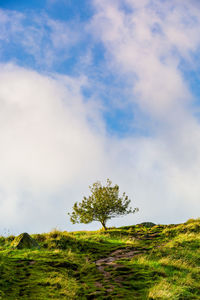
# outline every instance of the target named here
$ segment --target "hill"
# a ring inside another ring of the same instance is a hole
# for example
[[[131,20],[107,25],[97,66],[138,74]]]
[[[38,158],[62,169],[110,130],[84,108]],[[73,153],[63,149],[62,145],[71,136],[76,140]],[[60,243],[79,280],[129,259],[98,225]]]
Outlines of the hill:
[[[200,219],[190,220],[183,224],[173,225],[157,225],[149,228],[147,224],[116,228],[111,228],[107,231],[75,232],[62,232],[55,230],[49,233],[31,235],[39,243],[40,249],[26,249],[20,250],[12,247],[15,236],[0,237],[0,299],[31,299],[35,300],[64,299],[171,299],[200,299]]]

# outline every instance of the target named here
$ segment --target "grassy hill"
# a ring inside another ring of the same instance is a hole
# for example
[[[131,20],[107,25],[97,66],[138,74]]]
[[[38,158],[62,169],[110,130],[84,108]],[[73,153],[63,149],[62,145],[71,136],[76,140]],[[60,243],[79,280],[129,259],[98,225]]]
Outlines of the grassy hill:
[[[79,232],[60,232],[56,230],[49,233],[31,235],[39,244],[41,249],[27,250],[19,250],[12,248],[11,244],[15,236],[0,237],[0,299],[31,299],[35,300],[64,299],[172,299],[200,299],[200,219],[195,220],[188,220],[185,224],[173,225],[158,225],[150,228],[140,225],[117,228],[112,228],[107,231]]]

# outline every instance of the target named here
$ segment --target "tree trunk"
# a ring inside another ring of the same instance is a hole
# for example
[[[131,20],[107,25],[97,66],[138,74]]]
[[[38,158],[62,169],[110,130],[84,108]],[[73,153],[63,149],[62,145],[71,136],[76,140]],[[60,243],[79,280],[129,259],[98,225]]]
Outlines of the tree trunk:
[[[101,223],[103,227],[103,228],[106,232],[107,228],[105,224],[105,221],[102,221]]]

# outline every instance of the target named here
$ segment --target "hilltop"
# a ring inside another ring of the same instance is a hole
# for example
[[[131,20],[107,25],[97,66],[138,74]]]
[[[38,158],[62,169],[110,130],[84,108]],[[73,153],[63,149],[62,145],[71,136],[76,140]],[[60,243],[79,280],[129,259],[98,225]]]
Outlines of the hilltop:
[[[192,219],[183,224],[157,225],[151,227],[140,225],[129,226],[118,228],[111,228],[106,231],[76,232],[61,232],[57,230],[47,233],[30,235],[39,245],[39,249],[27,249],[21,250],[13,248],[14,236],[0,237],[0,299],[31,299],[35,300],[60,299],[171,299],[200,299],[200,219]]]

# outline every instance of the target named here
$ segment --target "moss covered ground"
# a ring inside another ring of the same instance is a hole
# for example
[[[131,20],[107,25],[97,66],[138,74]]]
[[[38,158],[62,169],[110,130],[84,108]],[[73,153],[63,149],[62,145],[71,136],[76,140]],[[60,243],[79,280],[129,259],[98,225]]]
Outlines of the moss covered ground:
[[[25,299],[41,300],[52,299],[168,299],[174,300],[179,299],[200,299],[200,219],[190,220],[183,224],[173,225],[157,225],[150,228],[140,225],[117,228],[111,228],[106,231],[76,232],[62,232],[55,230],[49,233],[31,235],[39,243],[40,249],[19,250],[12,247],[14,236],[0,237],[0,299],[12,300]]]

